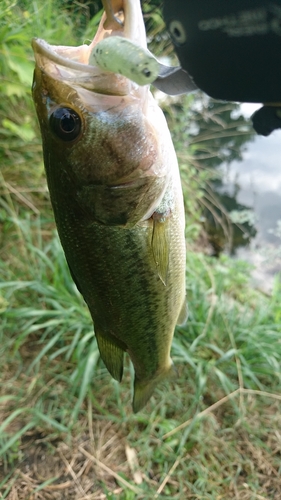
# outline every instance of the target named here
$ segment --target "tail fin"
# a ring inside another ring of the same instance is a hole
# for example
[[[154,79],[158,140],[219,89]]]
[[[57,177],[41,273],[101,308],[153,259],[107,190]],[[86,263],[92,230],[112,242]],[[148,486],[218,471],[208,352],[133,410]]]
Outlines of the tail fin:
[[[170,366],[159,374],[149,381],[142,381],[135,377],[134,387],[133,408],[133,412],[136,413],[142,409],[146,404],[152,395],[153,392],[158,383],[162,381],[168,377],[173,377],[177,373],[171,360]]]
[[[123,374],[123,364],[124,352],[122,348],[118,346],[110,336],[106,336],[102,334],[96,330],[95,332],[99,350],[102,359],[107,369],[113,378],[120,382],[121,382]]]

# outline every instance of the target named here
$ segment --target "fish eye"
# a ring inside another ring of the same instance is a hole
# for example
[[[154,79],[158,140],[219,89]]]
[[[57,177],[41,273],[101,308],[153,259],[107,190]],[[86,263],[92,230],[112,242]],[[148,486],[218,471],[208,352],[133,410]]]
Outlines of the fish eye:
[[[81,131],[82,125],[80,116],[73,109],[66,107],[59,107],[54,110],[50,116],[49,120],[50,126],[53,132],[61,139],[67,142],[70,142],[76,139],[79,135]]]

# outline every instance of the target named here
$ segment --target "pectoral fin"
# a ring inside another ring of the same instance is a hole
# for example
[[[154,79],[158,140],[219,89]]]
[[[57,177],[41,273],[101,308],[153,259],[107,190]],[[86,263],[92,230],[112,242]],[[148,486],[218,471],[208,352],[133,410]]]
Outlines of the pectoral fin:
[[[124,350],[118,345],[113,336],[108,335],[104,335],[95,329],[96,338],[101,357],[107,369],[113,378],[120,382],[121,382],[123,374],[123,366]]]
[[[158,274],[164,285],[167,283],[169,260],[169,227],[170,221],[169,217],[163,218],[153,218],[152,248],[153,255],[157,268]]]

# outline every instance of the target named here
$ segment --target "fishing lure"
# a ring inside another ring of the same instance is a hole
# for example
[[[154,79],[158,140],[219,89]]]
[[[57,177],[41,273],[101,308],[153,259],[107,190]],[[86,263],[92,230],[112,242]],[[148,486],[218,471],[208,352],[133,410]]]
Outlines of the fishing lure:
[[[144,85],[149,84],[157,78],[160,68],[160,64],[150,51],[121,36],[114,36],[103,39],[92,50],[89,60],[89,65],[97,66],[101,69],[125,76],[139,85]]]

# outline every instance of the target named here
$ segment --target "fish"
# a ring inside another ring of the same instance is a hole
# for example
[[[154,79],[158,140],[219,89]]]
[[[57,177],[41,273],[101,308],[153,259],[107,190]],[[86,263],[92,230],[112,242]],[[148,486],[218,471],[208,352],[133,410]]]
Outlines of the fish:
[[[54,46],[39,38],[32,39],[35,61],[35,66],[32,93],[41,131],[45,169],[52,207],[59,236],[72,277],[90,311],[101,358],[112,377],[121,383],[123,373],[124,353],[128,353],[134,367],[134,379],[133,412],[138,412],[146,405],[158,383],[174,373],[170,352],[176,324],[184,324],[187,317],[187,307],[185,293],[185,266],[186,258],[184,205],[178,163],[171,137],[164,115],[151,93],[149,85],[139,85],[123,75],[89,64],[92,52],[98,43],[107,38],[116,36],[125,38],[146,50],[146,35],[140,0],[111,0],[112,16],[108,9],[108,1],[104,0],[105,10],[93,42],[78,47]]]

